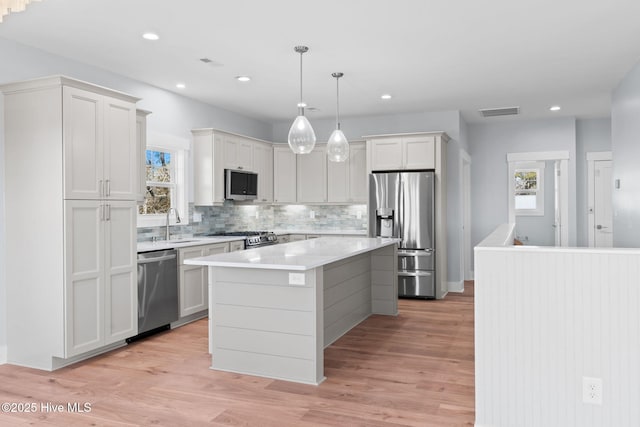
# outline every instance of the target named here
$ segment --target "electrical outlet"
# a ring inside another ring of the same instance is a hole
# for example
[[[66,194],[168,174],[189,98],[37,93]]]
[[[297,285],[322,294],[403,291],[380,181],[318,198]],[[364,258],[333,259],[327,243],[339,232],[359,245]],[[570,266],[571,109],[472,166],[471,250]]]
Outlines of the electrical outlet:
[[[583,402],[586,403],[598,405],[602,405],[602,395],[603,387],[601,378],[583,377]]]
[[[361,211],[357,211],[356,213],[356,217],[357,219],[361,219],[362,217],[362,213]]]
[[[255,213],[255,218],[258,219],[259,217],[259,212],[257,209]]]
[[[312,209],[310,212],[310,219],[315,219],[315,213]]]

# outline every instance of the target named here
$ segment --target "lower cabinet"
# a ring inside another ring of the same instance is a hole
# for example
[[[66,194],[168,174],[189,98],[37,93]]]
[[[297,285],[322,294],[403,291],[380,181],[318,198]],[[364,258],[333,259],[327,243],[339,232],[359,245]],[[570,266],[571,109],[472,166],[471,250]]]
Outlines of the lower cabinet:
[[[65,229],[65,305],[65,359],[120,341],[137,334],[137,272],[136,249],[136,201],[69,200],[64,202]]]
[[[201,312],[208,309],[208,267],[204,266],[185,265],[183,260],[221,253],[229,252],[229,243],[215,244],[182,248],[178,248],[179,270],[179,316],[180,318]]]

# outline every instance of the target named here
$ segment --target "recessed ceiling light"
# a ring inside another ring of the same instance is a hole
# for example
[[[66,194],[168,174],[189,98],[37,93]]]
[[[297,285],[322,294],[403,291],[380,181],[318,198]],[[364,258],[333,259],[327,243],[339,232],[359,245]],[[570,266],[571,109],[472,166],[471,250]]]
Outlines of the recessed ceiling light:
[[[237,80],[241,82],[247,82],[251,80],[251,77],[249,76],[240,75],[235,77],[236,79]]]
[[[142,35],[143,38],[147,40],[151,40],[154,41],[159,39],[159,38],[158,34],[151,32],[147,32]]]
[[[183,83],[178,83],[177,82],[176,87],[180,89],[183,89],[187,86]]]
[[[382,96],[381,94],[381,99],[386,100],[388,100],[392,98],[393,97],[389,94],[383,94]]]
[[[561,107],[557,105],[550,107],[550,111],[557,111],[561,110]]]

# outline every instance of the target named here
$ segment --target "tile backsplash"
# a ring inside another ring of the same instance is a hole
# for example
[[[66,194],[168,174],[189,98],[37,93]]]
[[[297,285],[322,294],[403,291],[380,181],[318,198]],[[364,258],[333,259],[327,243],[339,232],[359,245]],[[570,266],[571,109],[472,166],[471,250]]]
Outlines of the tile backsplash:
[[[231,231],[260,230],[322,230],[367,231],[367,205],[254,205],[228,202],[222,206],[206,207],[189,205],[189,225],[170,226],[172,236],[205,234],[218,232]],[[147,228],[138,228],[138,241],[148,241],[154,238],[164,239],[165,227],[149,227]],[[201,216],[201,222],[193,222],[194,213]]]

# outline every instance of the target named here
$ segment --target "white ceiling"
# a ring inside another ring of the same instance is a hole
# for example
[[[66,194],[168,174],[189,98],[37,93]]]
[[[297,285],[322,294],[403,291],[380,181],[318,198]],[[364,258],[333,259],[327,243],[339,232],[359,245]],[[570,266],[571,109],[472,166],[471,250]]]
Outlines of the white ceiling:
[[[335,82],[330,73],[339,71],[345,74],[340,81],[341,111],[342,117],[426,111],[461,110],[467,122],[502,119],[480,119],[477,109],[520,105],[523,119],[559,116],[608,117],[611,91],[640,57],[640,0],[192,0],[45,0],[30,4],[25,12],[8,15],[0,25],[0,36],[130,77],[222,108],[267,121],[289,120],[295,116],[299,93],[299,56],[292,48],[301,43],[311,48],[304,56],[304,97],[307,104],[320,110],[308,113],[311,119],[335,116]],[[156,31],[161,39],[152,43],[141,38],[142,32]],[[252,76],[251,83],[238,83],[233,77],[243,74]],[[198,59],[207,57],[223,65],[205,65]],[[547,109],[557,103],[563,109],[553,114]],[[384,92],[394,95],[388,102],[379,98]],[[175,89],[176,82],[185,82],[186,90]]]

